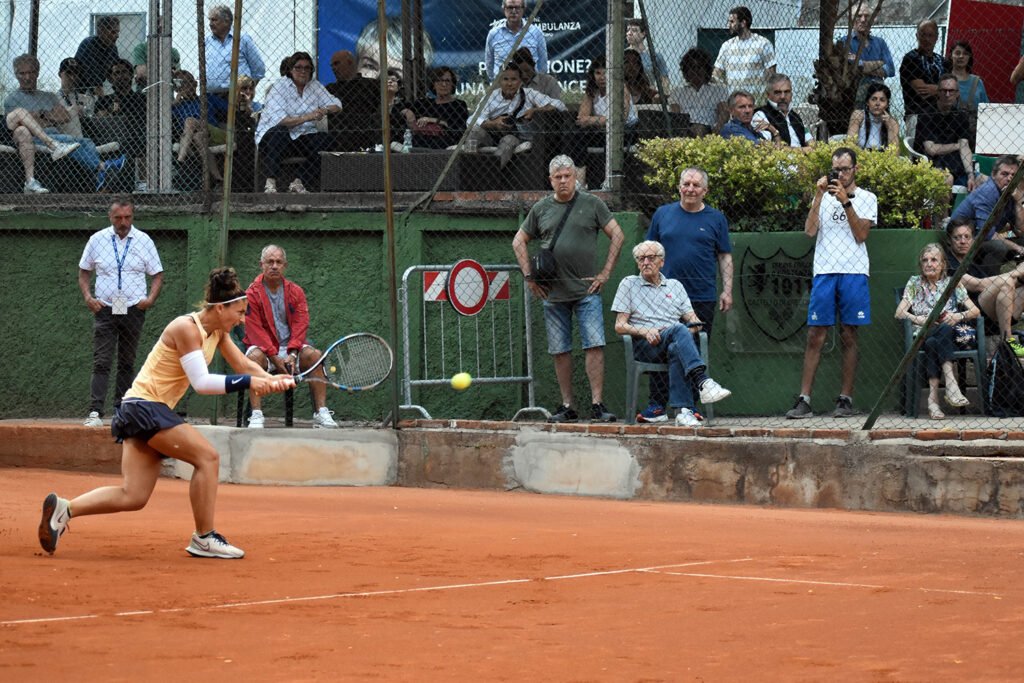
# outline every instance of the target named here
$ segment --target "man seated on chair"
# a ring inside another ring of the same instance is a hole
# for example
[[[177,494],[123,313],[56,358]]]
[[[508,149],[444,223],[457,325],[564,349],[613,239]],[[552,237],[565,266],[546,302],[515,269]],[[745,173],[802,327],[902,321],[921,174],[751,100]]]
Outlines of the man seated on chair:
[[[502,73],[500,87],[493,91],[480,110],[479,119],[475,113],[468,116],[467,125],[472,127],[469,139],[475,139],[480,147],[496,145],[494,154],[500,158],[502,169],[508,164],[514,153],[523,153],[532,149],[532,139],[537,130],[533,117],[538,111],[567,111],[566,106],[560,99],[553,99],[537,90],[522,87],[521,67],[511,62]]]
[[[1019,186],[1013,190],[1012,200],[1005,204],[1000,214],[989,229],[975,259],[984,268],[986,276],[998,275],[1004,262],[1012,260],[1018,262],[1024,261],[1024,241],[1021,236],[1024,232],[1024,188]],[[1019,167],[1019,159],[1012,155],[1003,155],[996,160],[990,179],[980,184],[954,209],[950,219],[965,219],[973,222],[975,234],[986,224],[1002,193],[1006,189]]]
[[[953,74],[947,73],[939,76],[937,111],[922,113],[918,119],[914,141],[914,149],[928,156],[936,168],[945,170],[952,179],[952,184],[966,187],[969,192],[974,189],[973,158],[968,142],[970,135],[970,128],[967,113],[958,108],[959,88],[957,79]]]
[[[288,263],[284,249],[271,243],[262,249],[260,264],[262,272],[247,289],[248,306],[246,314],[244,343],[248,357],[272,373],[296,374],[304,368],[310,368],[321,356],[321,352],[307,343],[306,334],[310,323],[306,297],[303,288],[283,277]],[[338,426],[325,406],[326,384],[313,381],[310,385],[314,408],[313,423],[314,428],[334,428]],[[261,409],[261,397],[250,394],[252,410],[248,428],[263,428],[265,419]]]
[[[620,283],[611,308],[616,314],[615,331],[619,334],[628,334],[634,337],[634,357],[641,362],[667,362],[669,366],[669,407],[678,411],[675,421],[677,426],[700,427],[700,422],[694,411],[692,388],[699,392],[700,401],[707,405],[727,398],[732,393],[706,375],[706,369],[687,323],[700,323],[683,286],[679,281],[664,277],[661,272],[665,255],[664,247],[656,241],[643,241],[632,249],[641,275],[625,277]]]

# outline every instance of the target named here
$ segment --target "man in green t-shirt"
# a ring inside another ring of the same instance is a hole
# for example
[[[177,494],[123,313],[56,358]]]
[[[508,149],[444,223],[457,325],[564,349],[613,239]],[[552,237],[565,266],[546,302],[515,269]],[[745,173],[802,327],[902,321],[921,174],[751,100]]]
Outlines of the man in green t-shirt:
[[[609,412],[603,402],[604,349],[605,343],[601,290],[608,280],[619,255],[624,239],[622,230],[602,199],[585,192],[577,192],[575,165],[570,157],[560,154],[550,161],[549,172],[554,194],[539,201],[533,206],[513,240],[514,252],[532,294],[543,301],[549,353],[553,356],[562,402],[549,420],[553,422],[575,422],[580,418],[573,406],[572,383],[572,317],[578,319],[587,375],[592,394],[591,421],[615,422],[616,416]],[[567,210],[572,211],[566,218],[553,250],[557,263],[558,278],[549,289],[542,288],[532,277],[527,244],[533,239],[539,239],[543,248],[548,248]],[[609,238],[610,244],[602,270],[596,271],[597,237],[601,231]]]

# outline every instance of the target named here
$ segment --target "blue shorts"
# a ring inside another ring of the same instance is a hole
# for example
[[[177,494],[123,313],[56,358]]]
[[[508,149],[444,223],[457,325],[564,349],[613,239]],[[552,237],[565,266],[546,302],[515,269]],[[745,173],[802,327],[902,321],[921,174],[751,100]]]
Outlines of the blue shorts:
[[[150,401],[134,398],[122,399],[120,407],[116,410],[111,423],[111,431],[117,442],[122,444],[126,438],[138,438],[148,442],[157,432],[184,424],[184,419],[165,404],[161,402]]]
[[[814,276],[808,309],[807,326],[833,326],[836,321],[836,310],[839,310],[841,323],[845,325],[857,326],[870,324],[870,295],[868,285],[868,276],[860,274],[827,274]]]
[[[603,314],[603,304],[600,294],[594,293],[574,302],[543,302],[544,317],[548,341],[548,353],[552,355],[567,353],[572,350],[572,319],[575,314],[578,320],[582,348],[587,349],[605,346]]]

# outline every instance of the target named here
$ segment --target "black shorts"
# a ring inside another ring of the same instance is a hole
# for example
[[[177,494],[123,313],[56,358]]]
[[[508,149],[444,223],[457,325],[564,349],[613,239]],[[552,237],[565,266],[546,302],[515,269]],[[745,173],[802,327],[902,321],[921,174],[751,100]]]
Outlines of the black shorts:
[[[157,432],[184,424],[184,419],[164,403],[130,398],[123,400],[120,406],[115,412],[111,425],[111,432],[117,442],[121,443],[128,438],[138,438],[148,442]]]

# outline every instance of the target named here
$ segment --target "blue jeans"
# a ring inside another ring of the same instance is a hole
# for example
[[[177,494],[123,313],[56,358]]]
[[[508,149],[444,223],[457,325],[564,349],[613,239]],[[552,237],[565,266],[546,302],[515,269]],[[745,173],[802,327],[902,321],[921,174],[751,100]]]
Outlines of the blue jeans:
[[[80,146],[68,156],[81,166],[89,171],[96,172],[100,163],[100,158],[93,141],[89,138],[80,138],[57,132],[56,129],[47,128],[46,133],[57,142],[68,143],[78,142]],[[36,144],[43,144],[41,140],[35,139]]]
[[[938,324],[928,334],[922,346],[925,356],[925,365],[928,378],[942,378],[942,364],[953,359],[957,348],[954,340],[956,332],[952,326],[944,324]]]
[[[661,338],[659,345],[652,345],[641,337],[634,337],[634,358],[642,362],[667,362],[669,366],[669,407],[693,409],[695,404],[692,385],[688,377],[690,372],[704,366],[691,331],[685,324],[676,324],[660,330]]]
[[[662,406],[667,405],[669,400],[669,380],[668,373],[648,373],[650,402]],[[710,344],[712,329],[716,310],[718,303],[716,299],[711,301],[691,301],[694,312],[704,324],[702,330],[706,333]],[[695,390],[692,405],[695,405],[697,399]]]

